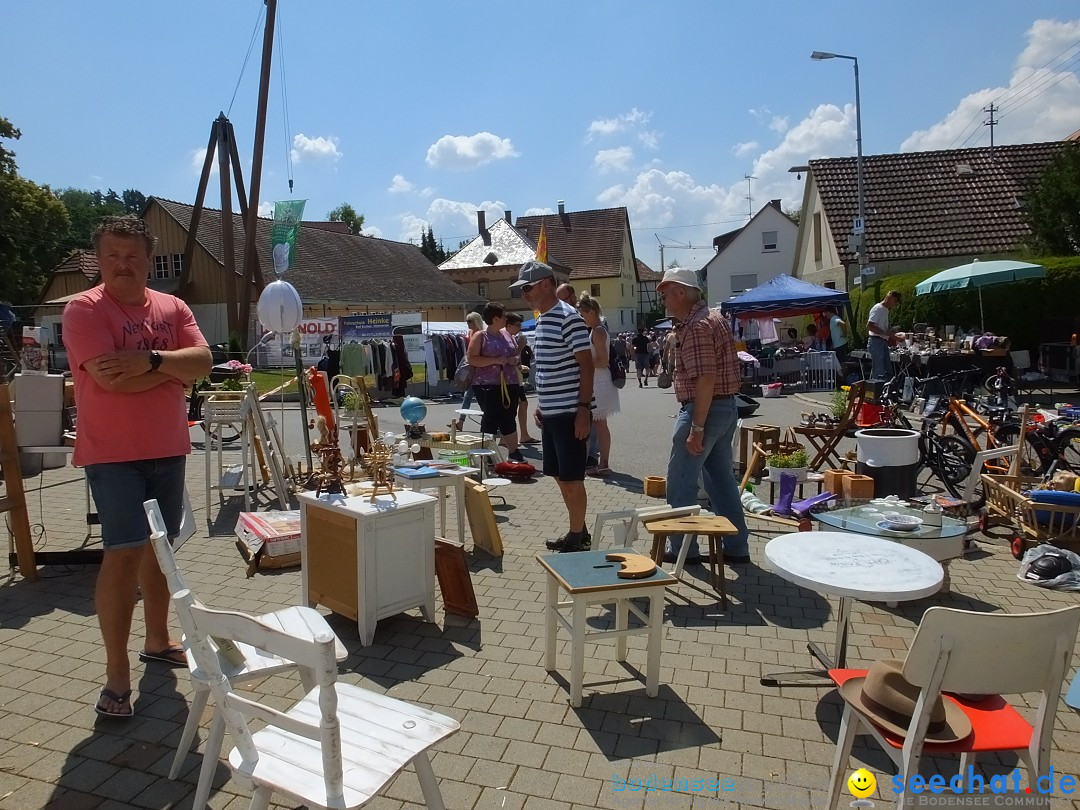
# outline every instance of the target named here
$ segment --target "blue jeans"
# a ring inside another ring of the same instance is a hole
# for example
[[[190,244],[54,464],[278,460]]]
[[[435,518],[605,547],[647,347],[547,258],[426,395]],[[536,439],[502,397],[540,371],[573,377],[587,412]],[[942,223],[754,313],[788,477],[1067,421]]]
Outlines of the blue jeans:
[[[667,475],[667,502],[674,507],[698,504],[699,479],[703,481],[714,514],[728,518],[738,531],[736,536],[724,538],[724,553],[733,556],[749,556],[748,531],[733,469],[732,442],[737,421],[737,416],[734,397],[713,401],[706,418],[702,454],[691,455],[686,448],[693,414],[693,402],[684,405],[676,418]],[[683,535],[673,535],[669,537],[670,551],[677,553],[682,547]],[[700,556],[696,538],[688,550],[688,557]]]
[[[891,357],[887,340],[876,336],[871,336],[868,340],[868,348],[871,358],[872,366],[871,379],[889,379],[893,378]]]

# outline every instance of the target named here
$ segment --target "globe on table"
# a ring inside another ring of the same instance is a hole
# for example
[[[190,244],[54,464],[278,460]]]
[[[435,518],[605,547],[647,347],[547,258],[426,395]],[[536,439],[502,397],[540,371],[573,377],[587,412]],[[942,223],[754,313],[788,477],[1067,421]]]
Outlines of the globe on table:
[[[400,413],[403,419],[410,425],[416,425],[423,421],[427,414],[427,406],[419,397],[410,396],[405,398],[400,407]]]

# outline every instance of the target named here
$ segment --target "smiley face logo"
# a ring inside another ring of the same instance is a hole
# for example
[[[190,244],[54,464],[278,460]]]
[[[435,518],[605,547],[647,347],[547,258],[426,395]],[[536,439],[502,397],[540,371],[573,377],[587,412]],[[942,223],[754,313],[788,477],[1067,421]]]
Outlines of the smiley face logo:
[[[873,794],[876,788],[876,779],[873,774],[864,768],[860,768],[851,774],[847,782],[848,789],[852,796],[858,799],[863,799]]]

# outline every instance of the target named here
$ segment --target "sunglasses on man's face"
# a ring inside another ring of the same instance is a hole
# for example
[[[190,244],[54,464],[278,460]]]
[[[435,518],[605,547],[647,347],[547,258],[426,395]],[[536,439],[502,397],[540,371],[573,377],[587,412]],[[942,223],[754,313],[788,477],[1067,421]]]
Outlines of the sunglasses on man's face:
[[[522,294],[526,294],[530,293],[532,289],[537,285],[533,284],[526,284],[521,287]]]

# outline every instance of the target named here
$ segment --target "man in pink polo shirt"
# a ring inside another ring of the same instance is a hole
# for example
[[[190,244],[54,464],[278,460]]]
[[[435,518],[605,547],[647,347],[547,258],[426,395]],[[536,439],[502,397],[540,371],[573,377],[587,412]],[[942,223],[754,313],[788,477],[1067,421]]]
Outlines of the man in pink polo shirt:
[[[145,643],[138,657],[146,663],[186,666],[183,649],[170,635],[168,625],[169,591],[149,543],[143,501],[157,498],[171,538],[178,534],[182,512],[185,460],[190,451],[184,385],[210,373],[212,356],[188,306],[180,299],[147,288],[155,238],[141,220],[130,217],[105,218],[92,236],[102,283],[68,302],[63,314],[63,336],[74,378],[78,425],[73,463],[84,468],[101,520],[104,554],[96,585],[95,602],[106,651],[106,681],[95,710],[104,717],[132,717],[128,643],[137,590],[142,594],[146,628]]]

